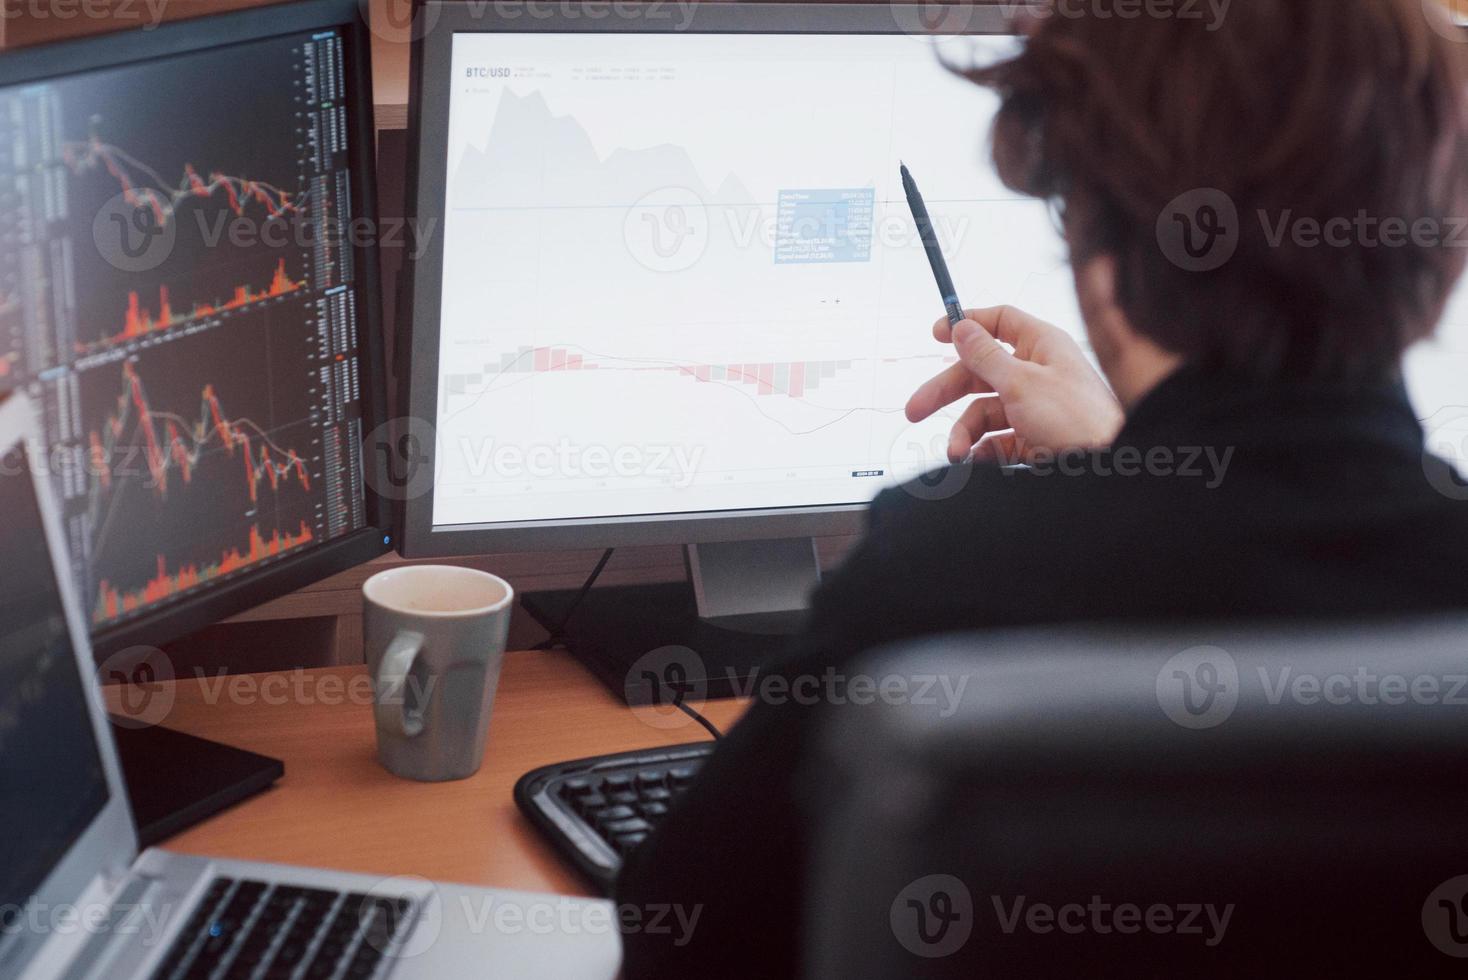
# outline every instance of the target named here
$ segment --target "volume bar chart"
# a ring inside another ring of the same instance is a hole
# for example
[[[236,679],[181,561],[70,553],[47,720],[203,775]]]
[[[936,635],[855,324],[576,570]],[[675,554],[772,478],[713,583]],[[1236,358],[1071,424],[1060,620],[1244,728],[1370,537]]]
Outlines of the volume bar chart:
[[[94,620],[101,622],[115,618],[212,580],[310,543],[315,536],[303,520],[297,532],[283,534],[276,529],[267,540],[255,525],[249,529],[249,542],[243,551],[232,548],[225,551],[218,560],[204,565],[185,564],[170,572],[165,556],[157,555],[157,574],[138,589],[118,589],[105,579],[100,582]]]
[[[697,383],[714,383],[749,386],[754,394],[798,398],[820,387],[822,383],[853,367],[855,360],[781,361],[736,363],[696,364],[602,357],[561,347],[523,347],[502,355],[499,362],[485,365],[484,371],[444,376],[446,391],[449,395],[467,394],[504,376],[585,371],[605,371],[673,375],[689,379]]]
[[[186,325],[223,312],[238,310],[267,299],[288,295],[302,288],[303,283],[291,279],[287,272],[284,259],[279,259],[269,285],[258,290],[247,285],[236,285],[229,299],[210,303],[195,303],[189,313],[179,314],[172,309],[168,287],[161,284],[158,289],[158,307],[156,313],[144,309],[137,291],[130,291],[122,330],[92,343],[77,343],[77,351],[81,354],[90,354],[148,336]]]

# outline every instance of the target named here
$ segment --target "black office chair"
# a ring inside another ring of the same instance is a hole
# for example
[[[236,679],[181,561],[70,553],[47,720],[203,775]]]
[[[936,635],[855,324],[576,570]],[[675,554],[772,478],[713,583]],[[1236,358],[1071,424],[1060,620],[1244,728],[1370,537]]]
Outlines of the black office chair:
[[[818,820],[807,921],[808,975],[816,980],[1094,976],[1468,975],[1468,618],[1355,626],[1257,628],[1191,626],[1160,631],[1084,628],[950,637],[875,653],[857,671],[890,692],[872,705],[836,708],[813,773]],[[927,677],[967,686],[956,700],[933,687],[919,700]]]

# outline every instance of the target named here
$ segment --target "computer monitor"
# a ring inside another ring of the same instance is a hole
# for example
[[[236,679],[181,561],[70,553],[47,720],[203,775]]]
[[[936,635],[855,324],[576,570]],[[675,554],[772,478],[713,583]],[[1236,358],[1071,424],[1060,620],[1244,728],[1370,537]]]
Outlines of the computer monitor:
[[[371,108],[366,46],[357,6],[351,3],[312,1],[5,54],[0,65],[0,385],[26,389],[43,411],[46,445],[75,572],[102,655],[130,643],[160,643],[384,551],[386,520],[366,486],[362,442],[383,409],[375,251],[350,235],[355,220],[372,217]]]
[[[910,392],[952,358],[928,336],[927,319],[943,309],[899,181],[899,157],[911,168],[927,199],[963,298],[970,306],[1012,300],[1080,330],[1064,252],[1046,206],[1007,191],[977,161],[993,97],[952,74],[938,58],[945,44],[885,5],[627,5],[600,18],[597,4],[534,11],[429,3],[419,10],[427,30],[415,48],[416,217],[442,227],[416,268],[409,400],[414,418],[433,425],[433,486],[407,502],[402,546],[409,555],[634,544],[690,544],[705,613],[763,612],[801,602],[814,567],[809,537],[852,531],[875,493],[935,465],[944,420],[911,427],[901,411]],[[966,38],[950,54],[1000,55],[1016,45],[1000,8],[964,7]],[[720,574],[717,560],[739,555],[708,544],[756,540],[762,574]],[[783,589],[748,590],[781,581],[773,554],[806,566]]]
[[[416,269],[409,399],[434,480],[405,506],[402,545],[407,555],[686,543],[703,613],[773,610],[810,579],[781,573],[784,561],[810,562],[810,549],[766,540],[745,549],[707,543],[805,537],[856,529],[858,514],[877,492],[943,463],[952,414],[910,426],[901,410],[913,390],[954,358],[927,330],[944,310],[899,181],[899,159],[909,166],[924,194],[965,305],[1017,304],[1085,340],[1065,247],[1048,206],[1002,187],[985,155],[997,97],[957,76],[947,65],[994,62],[1019,45],[1004,5],[800,4],[494,5],[476,10],[432,0],[420,6],[414,80],[417,220],[440,229]]]
[[[381,553],[389,547],[390,520],[369,486],[363,439],[381,423],[384,387],[380,336],[367,29],[352,0],[311,0],[5,53],[0,65],[0,386],[25,390],[42,414],[42,442],[35,450],[50,472],[73,569],[101,659],[138,645],[158,645]]]

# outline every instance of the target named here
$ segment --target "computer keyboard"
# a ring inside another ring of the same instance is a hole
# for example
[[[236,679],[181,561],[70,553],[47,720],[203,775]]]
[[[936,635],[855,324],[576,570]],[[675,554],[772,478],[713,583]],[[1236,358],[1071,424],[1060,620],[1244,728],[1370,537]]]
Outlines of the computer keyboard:
[[[715,743],[705,742],[594,757],[539,768],[521,777],[513,793],[519,807],[573,865],[608,894],[625,855],[640,844],[659,823],[675,799],[690,784]]]
[[[385,956],[411,923],[413,905],[409,899],[291,886],[220,877],[210,883],[196,911],[153,976],[153,980],[370,980],[385,974]]]

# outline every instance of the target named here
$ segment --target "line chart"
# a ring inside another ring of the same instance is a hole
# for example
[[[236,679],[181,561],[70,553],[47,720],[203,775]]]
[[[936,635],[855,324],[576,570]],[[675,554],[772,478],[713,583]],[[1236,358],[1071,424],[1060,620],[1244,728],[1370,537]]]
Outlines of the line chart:
[[[181,203],[191,198],[209,199],[222,190],[229,208],[237,217],[243,215],[247,204],[253,202],[263,206],[268,217],[276,217],[297,211],[307,196],[287,191],[267,182],[211,171],[206,178],[201,176],[191,163],[185,163],[182,177],[172,185],[152,167],[120,148],[93,135],[85,141],[64,143],[62,149],[63,161],[75,176],[102,168],[118,183],[126,201],[134,207],[150,209],[159,228],[172,219]]]
[[[131,363],[123,364],[123,392],[118,396],[116,407],[99,430],[93,429],[88,436],[91,470],[101,491],[110,490],[113,481],[112,463],[129,431],[129,423],[135,423],[131,431],[142,434],[144,456],[155,495],[166,500],[171,470],[177,470],[185,485],[191,483],[196,465],[212,443],[241,459],[250,502],[257,502],[261,480],[267,481],[273,492],[287,479],[294,478],[304,490],[310,491],[310,477],[300,456],[292,449],[279,448],[258,424],[247,418],[228,419],[211,384],[205,384],[200,394],[200,418],[191,422],[178,415],[155,411],[149,404],[144,384]],[[94,498],[92,510],[95,515],[98,502]]]

